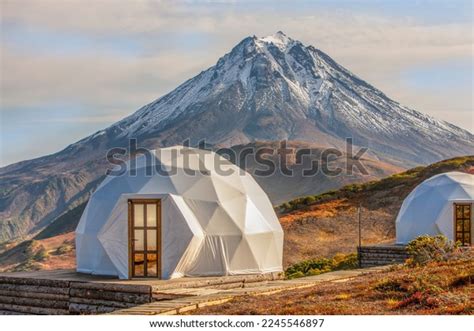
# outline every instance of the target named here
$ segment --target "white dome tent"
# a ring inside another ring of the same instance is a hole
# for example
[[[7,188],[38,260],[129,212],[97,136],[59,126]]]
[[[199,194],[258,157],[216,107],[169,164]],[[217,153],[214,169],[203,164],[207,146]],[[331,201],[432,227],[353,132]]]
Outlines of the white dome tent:
[[[402,205],[396,220],[396,238],[397,244],[406,244],[420,235],[445,235],[449,240],[459,241],[465,245],[472,245],[472,234],[474,233],[473,220],[473,214],[472,210],[474,201],[474,175],[458,172],[447,172],[432,177],[426,180],[419,185],[407,196]]]
[[[266,194],[249,174],[213,152],[184,147],[172,147],[151,151],[154,169],[162,167],[150,176],[150,167],[143,155],[136,160],[136,175],[129,173],[130,161],[127,165],[127,172],[120,176],[108,176],[91,196],[76,230],[76,244],[77,272],[117,276],[122,279],[138,277],[153,277],[165,279],[187,276],[207,276],[282,272],[283,231]]]

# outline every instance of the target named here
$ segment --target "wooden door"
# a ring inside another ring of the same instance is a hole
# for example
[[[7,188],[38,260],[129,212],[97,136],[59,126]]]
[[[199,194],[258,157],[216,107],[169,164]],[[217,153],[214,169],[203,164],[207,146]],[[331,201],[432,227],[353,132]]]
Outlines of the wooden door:
[[[459,241],[463,245],[471,245],[472,241],[471,232],[471,223],[472,209],[471,204],[455,204],[454,221],[455,241]]]
[[[129,200],[129,278],[142,277],[161,278],[161,200],[139,199]]]

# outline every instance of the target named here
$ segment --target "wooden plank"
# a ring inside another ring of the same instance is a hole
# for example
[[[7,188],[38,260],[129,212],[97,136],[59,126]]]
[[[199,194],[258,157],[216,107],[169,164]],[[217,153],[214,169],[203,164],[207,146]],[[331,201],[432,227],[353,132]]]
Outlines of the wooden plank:
[[[47,308],[63,309],[67,309],[69,304],[67,301],[61,301],[51,300],[39,299],[19,297],[9,296],[5,296],[1,295],[0,298],[0,303],[5,304],[28,306]]]
[[[26,306],[9,304],[0,303],[0,310],[6,310],[20,313],[40,315],[67,315],[69,314],[69,310],[49,308],[37,307]]]
[[[13,291],[5,290],[0,290],[0,296],[12,296],[28,298],[45,299],[50,300],[67,301],[69,300],[69,296],[64,294],[53,294],[49,293],[33,292]]]
[[[69,292],[69,288],[52,287],[42,286],[27,285],[7,284],[0,284],[0,290],[4,290],[22,292],[32,292],[41,293],[58,294],[62,294],[67,295]]]
[[[233,299],[234,298],[224,298],[219,300],[207,301],[199,302],[197,306],[199,307],[197,308],[201,308],[203,307],[216,305],[225,303]]]
[[[113,312],[116,308],[97,305],[84,304],[76,303],[71,303],[70,302],[69,309],[70,314],[101,314]]]
[[[29,278],[9,276],[0,276],[0,284],[6,284],[29,285],[37,286],[60,287],[69,287],[69,281],[52,279],[45,279]]]
[[[70,282],[70,289],[81,289],[96,290],[100,290],[114,292],[122,292],[129,293],[144,294],[151,295],[151,291],[152,287],[148,285],[144,285],[136,284],[137,285],[129,284],[105,283],[76,282]]]
[[[134,303],[139,304],[147,303],[151,302],[151,298],[149,295],[145,294],[130,293],[94,290],[85,289],[71,288],[70,291],[70,297],[76,297],[93,299],[113,301]]]
[[[105,300],[92,299],[75,297],[71,297],[70,300],[71,303],[85,304],[88,305],[96,305],[108,307],[119,308],[128,308],[133,307],[138,305],[135,303],[122,302]]]

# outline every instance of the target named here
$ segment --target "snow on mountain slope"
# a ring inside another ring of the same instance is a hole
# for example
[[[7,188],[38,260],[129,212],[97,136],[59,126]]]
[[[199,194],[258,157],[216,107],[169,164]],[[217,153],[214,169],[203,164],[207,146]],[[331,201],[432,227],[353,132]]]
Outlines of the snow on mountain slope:
[[[220,58],[217,64],[189,80],[170,93],[145,106],[130,116],[112,126],[114,130],[119,131],[118,137],[165,136],[161,133],[171,127],[182,126],[187,120],[203,114],[220,110],[239,115],[231,128],[220,134],[207,137],[194,137],[192,129],[188,130],[190,137],[179,135],[175,138],[207,138],[212,143],[226,144],[227,140],[232,140],[228,131],[243,131],[246,142],[258,139],[300,139],[335,145],[335,141],[351,136],[359,146],[368,146],[376,152],[419,163],[431,162],[454,155],[472,153],[473,135],[455,126],[400,105],[335,62],[327,55],[311,46],[307,46],[279,32],[274,35],[262,38],[248,37],[238,44],[231,52]],[[264,127],[273,121],[275,125],[268,130]],[[260,122],[265,122],[262,135]],[[297,126],[304,122],[304,129]],[[173,143],[180,143],[174,138]]]

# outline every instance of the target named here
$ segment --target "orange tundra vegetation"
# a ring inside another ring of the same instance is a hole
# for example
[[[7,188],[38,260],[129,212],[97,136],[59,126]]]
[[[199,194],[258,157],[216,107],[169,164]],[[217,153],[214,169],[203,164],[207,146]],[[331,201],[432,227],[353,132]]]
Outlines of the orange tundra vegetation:
[[[321,283],[313,287],[299,290],[287,291],[266,296],[250,296],[240,297],[221,305],[208,307],[196,310],[191,314],[256,314],[285,315],[302,314],[306,315],[327,314],[342,314],[346,315],[371,314],[474,314],[474,254],[473,249],[465,250],[446,261],[431,262],[420,266],[400,265],[381,272],[366,274],[344,282],[331,282]]]

